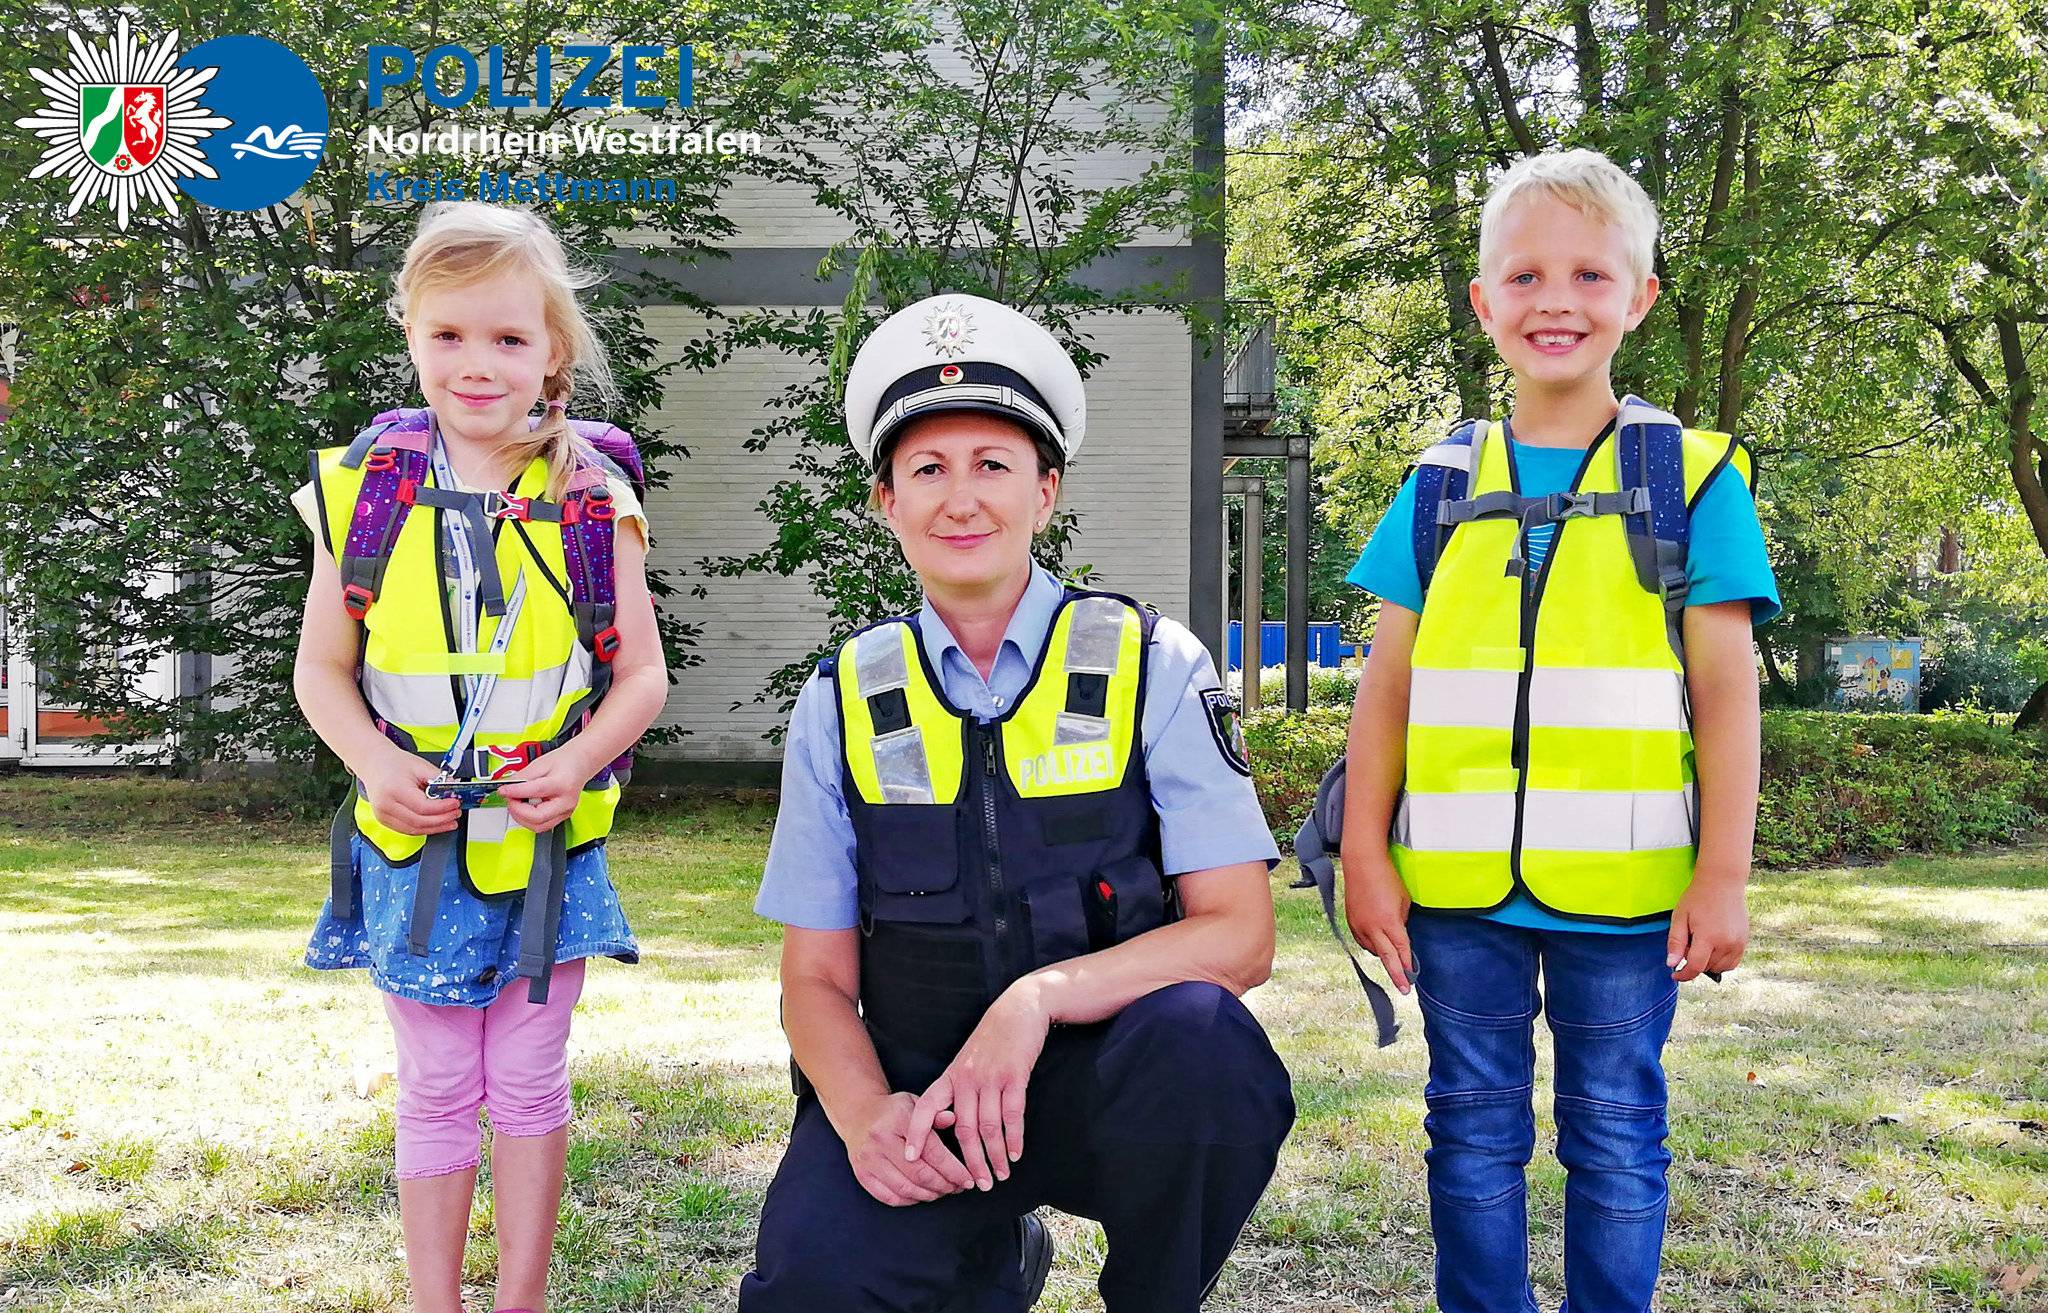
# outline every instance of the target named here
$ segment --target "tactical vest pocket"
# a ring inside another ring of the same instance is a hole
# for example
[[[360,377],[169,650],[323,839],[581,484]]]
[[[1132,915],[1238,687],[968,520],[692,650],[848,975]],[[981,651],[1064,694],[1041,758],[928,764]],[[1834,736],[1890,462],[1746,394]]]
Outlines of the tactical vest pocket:
[[[958,809],[952,805],[895,804],[875,809],[870,832],[858,836],[857,859],[873,900],[868,910],[873,921],[927,924],[953,924],[966,920],[967,909],[960,883]]]
[[[1165,924],[1165,886],[1159,867],[1147,856],[1133,855],[1110,863],[1084,881],[1083,900],[1088,909],[1091,947],[1103,947],[1119,943]],[[1111,936],[1106,943],[1095,943],[1101,933]]]

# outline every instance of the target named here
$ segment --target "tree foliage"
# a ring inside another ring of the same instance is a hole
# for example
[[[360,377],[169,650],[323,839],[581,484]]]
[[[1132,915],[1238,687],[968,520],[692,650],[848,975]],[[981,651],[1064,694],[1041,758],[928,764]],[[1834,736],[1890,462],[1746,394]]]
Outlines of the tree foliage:
[[[1104,358],[1089,342],[1089,317],[1171,303],[1184,289],[1168,278],[1105,287],[1092,267],[1147,231],[1187,229],[1202,189],[1191,150],[1192,72],[1209,39],[1201,5],[1069,3],[1064,0],[951,0],[930,6],[922,43],[875,63],[851,95],[835,141],[844,154],[816,195],[852,227],[827,267],[852,270],[852,288],[839,311],[734,317],[711,345],[719,358],[742,346],[772,345],[812,363],[810,375],[775,398],[771,417],[751,434],[749,449],[786,451],[789,471],[758,504],[774,536],[755,552],[700,561],[707,576],[736,577],[759,572],[804,577],[828,609],[831,631],[812,653],[773,672],[759,698],[788,707],[819,657],[863,622],[917,608],[919,589],[888,531],[868,509],[872,476],[849,446],[838,404],[845,369],[857,344],[887,313],[946,290],[980,295],[1025,309],[1059,336],[1086,377]],[[1065,512],[1038,541],[1041,561],[1083,578],[1088,567],[1064,562],[1076,517]]]
[[[2048,317],[2043,231],[2048,73],[2039,0],[1823,0],[1635,0],[1613,7],[1584,0],[1276,3],[1242,11],[1231,213],[1267,212],[1258,240],[1233,247],[1233,284],[1274,300],[1333,466],[1333,509],[1362,539],[1410,457],[1457,416],[1503,409],[1507,382],[1471,317],[1464,290],[1475,269],[1477,211],[1493,171],[1534,150],[1583,145],[1603,150],[1642,180],[1664,217],[1655,260],[1664,295],[1616,361],[1616,386],[1669,404],[1690,423],[1743,433],[1761,457],[1760,503],[1787,597],[1786,625],[1763,631],[1767,650],[1803,648],[1811,671],[1823,636],[1866,626],[1915,625],[1961,590],[2004,588],[2040,628],[2048,623],[2041,488],[2042,424],[2034,399]],[[1961,534],[1972,582],[1962,586],[1930,569],[1944,527]],[[2037,541],[2027,559],[2003,550],[2018,515]]]

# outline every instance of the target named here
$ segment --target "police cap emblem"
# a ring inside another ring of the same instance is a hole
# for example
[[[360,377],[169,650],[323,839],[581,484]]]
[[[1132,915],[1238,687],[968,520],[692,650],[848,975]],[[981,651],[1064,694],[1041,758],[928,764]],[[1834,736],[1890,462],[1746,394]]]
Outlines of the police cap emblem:
[[[963,303],[957,300],[945,300],[932,307],[925,320],[923,328],[927,343],[941,355],[952,356],[963,354],[973,341],[974,327],[972,311]]]

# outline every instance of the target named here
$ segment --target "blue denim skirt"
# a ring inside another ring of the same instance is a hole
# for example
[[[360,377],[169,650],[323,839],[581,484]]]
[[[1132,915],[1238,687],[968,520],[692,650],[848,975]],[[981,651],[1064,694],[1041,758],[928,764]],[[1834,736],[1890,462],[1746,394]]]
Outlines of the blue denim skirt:
[[[452,873],[443,885],[429,954],[417,957],[409,950],[407,933],[419,863],[393,864],[373,845],[357,836],[352,844],[356,896],[353,916],[335,917],[330,898],[324,905],[307,946],[306,965],[321,970],[368,969],[380,990],[427,1004],[487,1007],[512,980],[519,955],[524,896],[484,900],[470,893]],[[570,853],[564,880],[564,904],[554,958],[555,962],[605,955],[632,964],[640,953],[609,875],[606,845],[601,841]]]

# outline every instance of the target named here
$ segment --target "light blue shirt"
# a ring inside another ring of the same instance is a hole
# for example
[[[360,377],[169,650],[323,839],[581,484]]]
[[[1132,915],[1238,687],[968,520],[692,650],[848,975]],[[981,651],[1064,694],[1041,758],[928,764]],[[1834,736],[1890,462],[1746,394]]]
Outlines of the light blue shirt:
[[[1744,599],[1750,603],[1753,625],[1762,625],[1779,613],[1780,601],[1752,496],[1738,472],[1724,467],[1703,487],[1692,510],[1687,561],[1688,607]],[[1416,480],[1411,473],[1346,578],[1349,583],[1418,613],[1424,598],[1412,535]],[[1521,495],[1535,497],[1568,490],[1586,454],[1583,449],[1536,446],[1510,440],[1509,449]],[[1488,919],[1525,928],[1610,933],[1662,933],[1668,929],[1668,919],[1622,926],[1572,920],[1551,914],[1519,891],[1504,906],[1484,915]],[[1533,581],[1555,533],[1555,525],[1541,525],[1529,534],[1527,547]]]
[[[1158,815],[1165,872],[1174,875],[1252,861],[1276,864],[1279,854],[1250,780],[1227,759],[1201,694],[1220,685],[1208,652],[1184,626],[1163,617],[1156,622],[1147,654],[1147,682],[1139,732],[1153,806]],[[786,739],[779,810],[755,908],[760,915],[801,929],[840,930],[857,925],[855,836],[843,794],[843,760],[835,691],[816,674],[797,697]],[[984,680],[927,601],[916,618],[921,644],[951,704],[985,722],[1003,715],[1025,691],[1064,592],[1053,575],[1037,567],[1007,627],[989,678]]]

